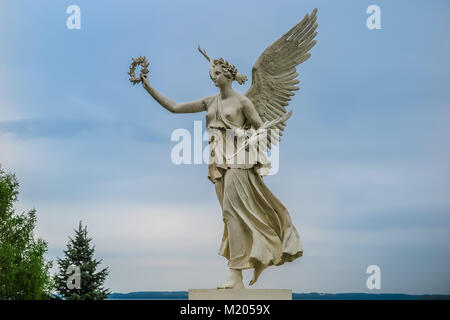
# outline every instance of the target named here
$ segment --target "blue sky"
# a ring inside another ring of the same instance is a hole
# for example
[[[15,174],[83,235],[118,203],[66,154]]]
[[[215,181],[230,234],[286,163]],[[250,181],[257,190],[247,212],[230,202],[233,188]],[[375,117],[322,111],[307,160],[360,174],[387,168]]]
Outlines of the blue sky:
[[[169,135],[178,127],[192,131],[194,121],[204,120],[204,114],[173,115],[156,104],[141,87],[130,85],[127,74],[131,58],[144,54],[150,61],[150,81],[160,92],[181,103],[218,93],[208,76],[208,64],[196,50],[198,43],[213,57],[224,57],[250,78],[252,65],[266,47],[297,23],[307,13],[318,7],[318,44],[311,51],[313,57],[299,67],[301,89],[288,107],[294,111],[280,145],[280,172],[264,180],[288,209],[304,243],[305,256],[281,267],[267,269],[254,288],[290,288],[297,292],[375,292],[366,289],[366,267],[373,264],[381,267],[382,292],[423,293],[450,293],[450,154],[449,150],[450,84],[450,5],[448,1],[205,1],[4,1],[0,1],[0,164],[18,175],[22,186],[18,210],[38,209],[37,235],[49,241],[49,258],[60,257],[69,236],[82,218],[95,240],[97,254],[112,271],[106,284],[115,292],[147,290],[185,290],[189,288],[212,288],[226,276],[226,260],[218,255],[223,223],[213,185],[207,180],[207,165],[174,165],[169,158],[174,144]],[[73,3],[81,7],[81,30],[66,29],[67,7]],[[366,8],[373,3],[381,6],[381,30],[368,30]],[[250,82],[234,89],[245,94]]]

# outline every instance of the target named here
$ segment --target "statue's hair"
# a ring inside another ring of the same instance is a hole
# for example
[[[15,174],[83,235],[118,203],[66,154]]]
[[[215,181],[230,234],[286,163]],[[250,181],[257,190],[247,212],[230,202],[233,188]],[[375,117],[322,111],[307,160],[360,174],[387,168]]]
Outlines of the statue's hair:
[[[220,59],[215,59],[211,62],[215,65],[220,65],[223,70],[226,77],[231,80],[235,80],[240,84],[246,83],[244,82],[247,81],[247,77],[244,75],[238,72],[236,67],[227,61],[222,58],[218,58]]]
[[[201,48],[199,44],[198,49],[198,51],[213,65],[220,65],[224,71],[224,75],[229,79],[233,81],[234,80],[235,80],[240,84],[241,84],[245,83],[248,79],[246,76],[238,72],[236,67],[227,61],[222,58],[212,60],[207,54],[205,50]]]

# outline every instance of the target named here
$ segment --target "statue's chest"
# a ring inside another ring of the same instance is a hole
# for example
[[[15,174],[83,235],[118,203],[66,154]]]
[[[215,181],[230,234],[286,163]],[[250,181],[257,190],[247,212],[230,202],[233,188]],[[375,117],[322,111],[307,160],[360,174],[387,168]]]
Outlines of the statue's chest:
[[[235,122],[239,123],[242,122],[242,112],[240,109],[239,102],[233,100],[227,101],[223,101],[221,108],[221,115],[231,122]],[[217,114],[219,107],[217,99],[214,104],[213,102],[207,110],[206,117],[207,125],[214,126],[218,125]]]
[[[235,104],[225,104],[225,102],[222,106],[222,114],[226,119],[234,122],[240,119],[239,118],[240,111],[237,105]]]

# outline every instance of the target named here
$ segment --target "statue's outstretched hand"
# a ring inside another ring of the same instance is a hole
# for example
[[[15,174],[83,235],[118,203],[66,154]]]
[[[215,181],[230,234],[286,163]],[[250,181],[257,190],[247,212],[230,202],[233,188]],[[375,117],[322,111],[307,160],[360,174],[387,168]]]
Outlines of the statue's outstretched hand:
[[[140,79],[141,77],[142,86],[145,88],[149,88],[150,86],[150,84],[148,74],[141,74],[141,75]]]

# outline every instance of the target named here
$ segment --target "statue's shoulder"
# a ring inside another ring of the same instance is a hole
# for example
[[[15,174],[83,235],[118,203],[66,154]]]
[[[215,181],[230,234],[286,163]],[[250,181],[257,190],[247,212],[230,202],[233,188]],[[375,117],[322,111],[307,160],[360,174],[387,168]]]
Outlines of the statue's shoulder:
[[[240,94],[239,95],[239,99],[241,103],[246,104],[252,104],[252,102],[246,95]]]
[[[216,99],[217,99],[218,95],[213,95],[211,96],[205,97],[204,100],[205,105],[207,109],[213,104]]]

